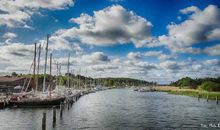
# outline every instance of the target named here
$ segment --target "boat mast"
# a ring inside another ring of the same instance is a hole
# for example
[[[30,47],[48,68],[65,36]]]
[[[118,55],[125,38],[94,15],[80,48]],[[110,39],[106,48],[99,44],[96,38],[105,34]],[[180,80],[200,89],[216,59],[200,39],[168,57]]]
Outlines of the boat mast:
[[[57,66],[57,75],[56,73],[57,76],[56,81],[56,85],[58,85],[59,79],[58,75],[59,77],[59,63],[57,62],[56,66],[57,64],[56,68]]]
[[[49,33],[47,36],[46,49],[45,63],[44,71],[44,75],[43,86],[43,93],[45,91],[46,85],[46,73],[47,63],[47,59],[48,47],[49,37]]]
[[[41,49],[41,45],[40,43],[38,50],[39,50],[38,55],[38,59],[37,72],[36,85],[36,92],[38,89],[39,82],[38,79],[39,71],[40,61]]]
[[[69,64],[70,55],[69,53],[68,58],[67,70],[68,78],[68,88],[70,88],[70,77],[69,70],[70,62]]]
[[[50,53],[50,76],[52,76],[52,53]]]
[[[59,75],[61,75],[61,64],[59,64]],[[60,82],[59,80],[59,84],[60,86]]]
[[[36,43],[34,43],[35,48],[34,48],[34,67],[33,67],[33,79],[34,79],[34,81],[36,81],[35,70],[36,70]],[[34,90],[34,93],[35,93],[35,89],[36,89],[36,84],[34,84],[33,88],[32,89]],[[35,82],[34,82],[35,83]]]
[[[85,77],[85,89],[87,89],[87,81],[86,83],[87,79],[86,81],[87,75],[87,70],[86,68]]]
[[[50,53],[50,74],[49,72],[50,78],[49,91],[49,96],[51,96],[52,82],[52,53]]]

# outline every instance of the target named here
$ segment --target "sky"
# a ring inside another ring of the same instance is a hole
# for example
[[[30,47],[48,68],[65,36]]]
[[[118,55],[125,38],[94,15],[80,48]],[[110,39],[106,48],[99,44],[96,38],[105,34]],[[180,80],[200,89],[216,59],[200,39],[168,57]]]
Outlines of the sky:
[[[155,81],[159,83],[168,83],[187,76],[194,78],[215,77],[220,76],[220,0],[120,0],[58,0],[54,1],[50,0],[40,0],[36,1],[24,0],[0,0],[0,75],[10,74],[14,71],[18,73],[32,73],[31,66],[33,62],[34,52],[34,43],[37,43],[37,47],[41,45],[40,73],[43,73],[44,68],[46,36],[49,34],[49,51],[53,56],[53,74],[56,74],[56,63],[61,64],[61,73],[65,74],[67,70],[68,55],[70,54],[70,71],[71,73],[94,77],[126,77],[139,79],[149,81]]]

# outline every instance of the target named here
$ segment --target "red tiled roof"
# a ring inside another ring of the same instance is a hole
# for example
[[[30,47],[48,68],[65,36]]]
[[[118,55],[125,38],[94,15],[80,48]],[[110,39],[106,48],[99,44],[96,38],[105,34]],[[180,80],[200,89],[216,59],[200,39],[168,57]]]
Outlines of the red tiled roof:
[[[24,79],[24,77],[12,77],[0,76],[0,82],[13,82],[19,80]]]

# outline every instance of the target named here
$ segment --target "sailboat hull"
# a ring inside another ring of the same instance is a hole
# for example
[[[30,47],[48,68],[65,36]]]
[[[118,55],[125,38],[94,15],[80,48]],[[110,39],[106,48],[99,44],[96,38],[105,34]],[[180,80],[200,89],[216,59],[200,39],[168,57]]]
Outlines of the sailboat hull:
[[[59,98],[55,98],[39,99],[31,99],[16,101],[10,101],[10,106],[15,107],[48,107],[55,106],[59,106],[61,102],[64,102],[65,98],[63,97],[57,97]]]

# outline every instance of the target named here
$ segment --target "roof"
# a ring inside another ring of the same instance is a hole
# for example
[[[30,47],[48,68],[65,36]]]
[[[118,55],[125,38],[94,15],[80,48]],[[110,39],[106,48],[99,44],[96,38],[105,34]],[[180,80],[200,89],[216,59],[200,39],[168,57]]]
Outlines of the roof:
[[[6,76],[8,77],[4,76],[0,76],[0,82],[13,82],[19,80],[24,79],[24,77],[10,77]]]

